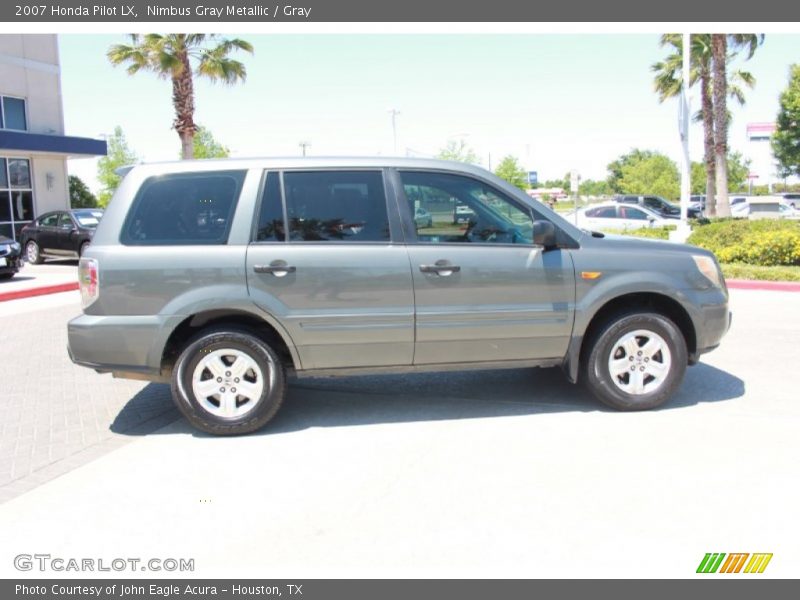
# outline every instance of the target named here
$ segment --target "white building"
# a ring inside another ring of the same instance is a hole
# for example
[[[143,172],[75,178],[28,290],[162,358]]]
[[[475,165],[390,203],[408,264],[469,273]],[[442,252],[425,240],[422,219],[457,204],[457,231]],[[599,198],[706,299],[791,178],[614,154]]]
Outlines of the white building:
[[[106,155],[106,142],[102,140],[65,136],[61,91],[60,68],[57,36],[49,34],[0,34],[0,235],[16,238],[24,225],[41,213],[69,207],[67,157]]]
[[[768,185],[771,192],[773,183],[778,181],[776,165],[771,146],[771,138],[776,129],[776,124],[772,122],[761,122],[757,123],[748,123],[746,128],[747,138],[747,149],[746,156],[751,159],[750,172],[750,179],[753,185]]]

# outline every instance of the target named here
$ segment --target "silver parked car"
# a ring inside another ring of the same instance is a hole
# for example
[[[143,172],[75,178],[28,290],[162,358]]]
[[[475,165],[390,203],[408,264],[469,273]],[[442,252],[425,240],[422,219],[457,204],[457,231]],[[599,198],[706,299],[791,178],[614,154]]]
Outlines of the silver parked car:
[[[69,350],[72,361],[116,376],[170,382],[175,403],[195,427],[216,434],[246,433],[260,428],[274,416],[285,398],[287,370],[302,376],[428,370],[560,366],[572,383],[581,380],[603,403],[621,410],[649,409],[663,404],[680,385],[686,367],[719,344],[729,325],[728,294],[717,262],[711,252],[686,245],[595,234],[579,229],[521,191],[477,166],[433,160],[397,159],[302,159],[217,160],[136,166],[124,177],[79,266],[84,314],[69,322]],[[451,214],[461,205],[472,214],[463,222],[437,221],[437,228],[417,228],[418,207],[432,214]]]

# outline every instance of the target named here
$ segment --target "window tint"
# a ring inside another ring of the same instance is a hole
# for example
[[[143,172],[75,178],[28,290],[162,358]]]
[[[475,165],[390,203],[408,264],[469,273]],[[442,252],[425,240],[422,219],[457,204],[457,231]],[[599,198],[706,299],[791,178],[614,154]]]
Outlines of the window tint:
[[[4,128],[25,131],[27,128],[25,110],[25,102],[23,99],[7,97],[2,98],[3,104]]]
[[[149,178],[139,191],[123,228],[122,243],[134,245],[225,244],[227,240],[235,208],[244,178],[245,171],[226,171],[222,172],[184,173]]]
[[[26,159],[8,159],[8,169],[9,173],[10,187],[29,188],[31,187],[30,169],[30,162]]]
[[[321,171],[317,172],[287,172],[283,174],[290,240],[295,241],[345,241],[364,242],[389,241],[390,235],[382,173],[378,171]]]
[[[431,172],[402,172],[401,177],[405,194],[414,218],[418,241],[430,243],[445,243],[456,242],[471,243],[532,244],[532,212],[514,203],[502,193],[478,180],[463,176]]]
[[[599,207],[591,209],[586,212],[586,216],[592,218],[616,218],[616,207],[610,206],[606,207]]]
[[[645,212],[635,208],[629,207],[621,207],[620,210],[622,218],[628,219],[643,220],[647,220],[648,216]]]
[[[40,226],[52,227],[56,227],[58,223],[59,215],[58,213],[54,213],[40,218],[39,223]]]
[[[280,175],[276,172],[269,172],[267,176],[260,208],[258,224],[256,234],[256,241],[285,241],[286,238],[280,187]]]
[[[70,229],[73,227],[73,223],[70,217],[67,213],[61,213],[59,217],[58,226],[61,228]]]
[[[649,197],[644,198],[644,205],[649,208],[656,209],[654,210],[659,210],[662,208],[662,204],[657,198]]]

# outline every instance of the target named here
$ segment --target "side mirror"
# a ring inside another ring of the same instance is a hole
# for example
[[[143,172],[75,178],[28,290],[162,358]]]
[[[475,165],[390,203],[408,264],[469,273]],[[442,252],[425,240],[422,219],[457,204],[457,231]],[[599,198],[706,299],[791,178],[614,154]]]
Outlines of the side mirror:
[[[537,220],[533,222],[533,244],[542,246],[545,249],[549,249],[556,246],[556,240],[555,227],[551,222],[543,220]]]

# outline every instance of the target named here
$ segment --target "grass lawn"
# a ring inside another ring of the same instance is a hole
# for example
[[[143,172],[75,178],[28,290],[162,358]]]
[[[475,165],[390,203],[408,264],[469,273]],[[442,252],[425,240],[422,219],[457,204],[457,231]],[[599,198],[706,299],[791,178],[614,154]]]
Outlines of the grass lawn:
[[[775,281],[800,281],[800,266],[760,266],[737,263],[722,263],[721,268],[726,279],[741,279]]]

